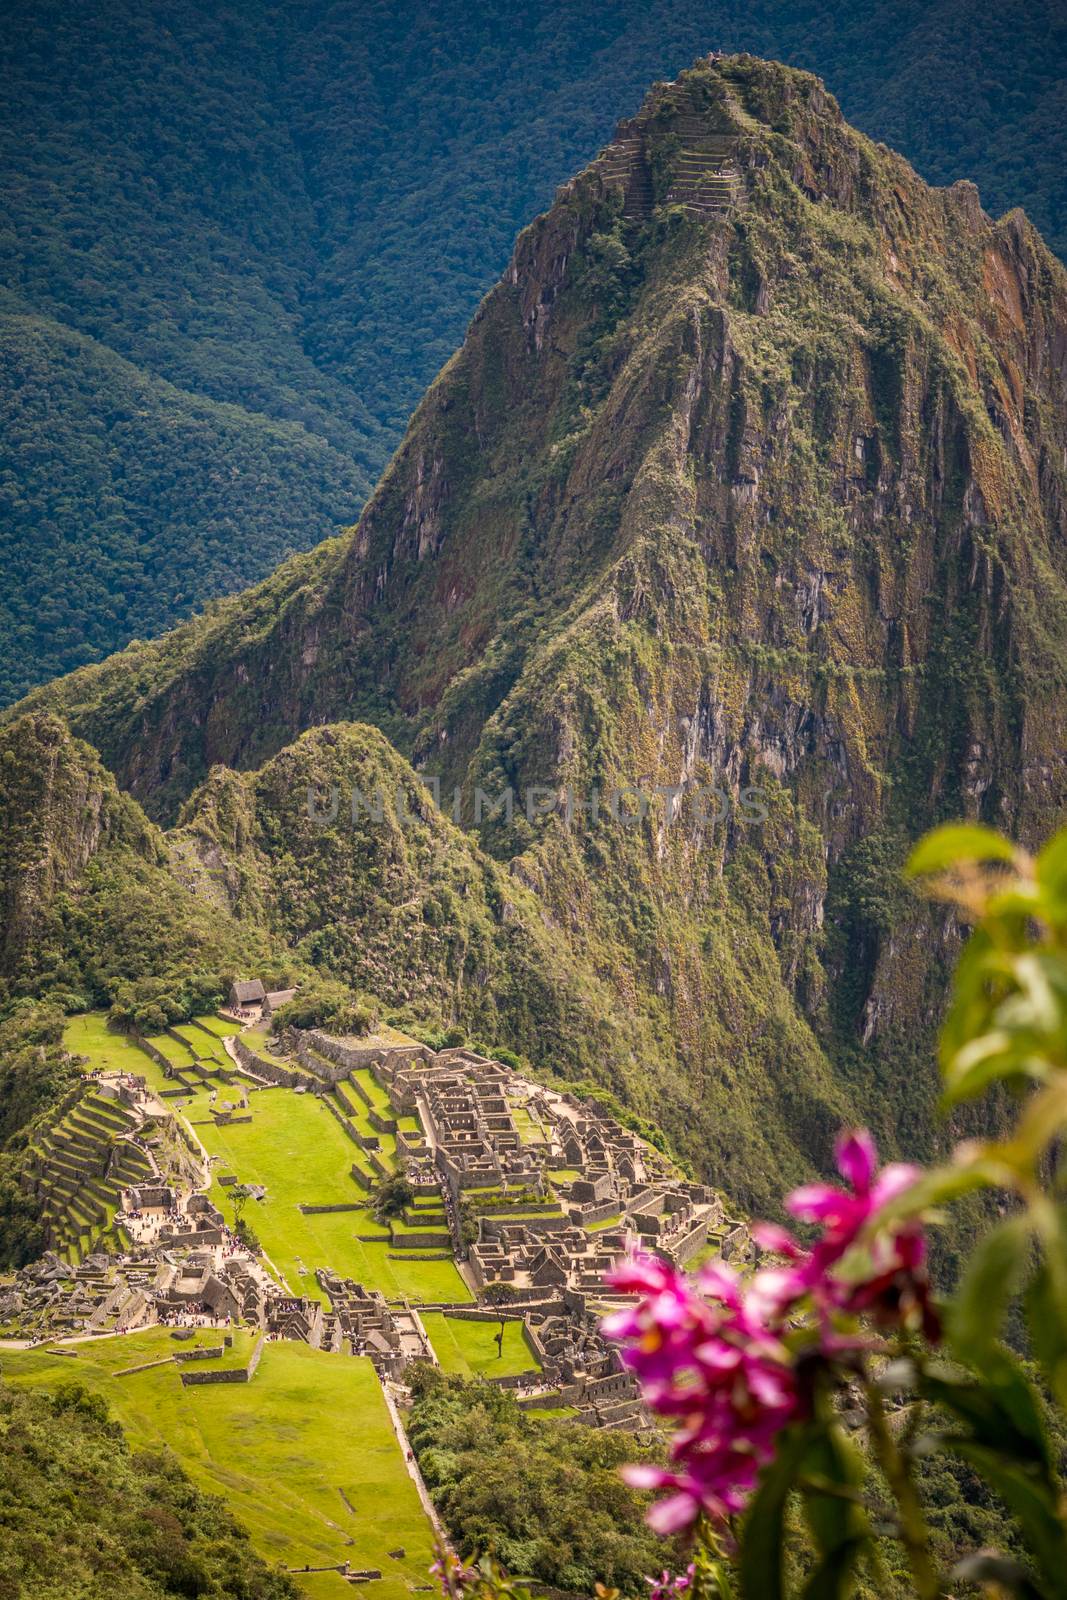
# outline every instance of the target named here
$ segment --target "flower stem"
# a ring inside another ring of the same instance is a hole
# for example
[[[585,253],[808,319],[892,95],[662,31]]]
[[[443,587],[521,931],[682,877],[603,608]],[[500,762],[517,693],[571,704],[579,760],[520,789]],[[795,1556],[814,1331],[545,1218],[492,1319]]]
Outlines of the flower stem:
[[[943,1587],[930,1553],[928,1531],[923,1511],[906,1458],[895,1440],[889,1427],[882,1396],[873,1384],[867,1383],[865,1388],[870,1439],[875,1453],[897,1505],[899,1520],[899,1536],[906,1553],[919,1600],[943,1600]]]

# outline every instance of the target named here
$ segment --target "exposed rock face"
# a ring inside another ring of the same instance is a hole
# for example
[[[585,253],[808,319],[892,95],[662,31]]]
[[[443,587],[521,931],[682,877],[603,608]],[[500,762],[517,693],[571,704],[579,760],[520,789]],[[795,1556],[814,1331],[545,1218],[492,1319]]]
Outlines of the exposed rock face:
[[[250,768],[313,724],[355,715],[378,724],[420,766],[466,793],[541,785],[561,796],[551,819],[484,820],[481,844],[537,894],[551,927],[658,1039],[652,1102],[690,1135],[690,1151],[744,1196],[766,1192],[752,1172],[822,1158],[836,1118],[862,1112],[915,1150],[928,1142],[935,1086],[923,1053],[957,935],[901,896],[895,874],[908,840],[934,819],[963,811],[1032,836],[1047,831],[1064,810],[1067,703],[1067,277],[1022,216],[987,219],[972,185],[931,191],[900,158],[853,132],[814,78],[749,58],[708,62],[652,93],[639,117],[519,240],[511,265],[417,413],[405,442],[354,533],[158,645],[135,648],[36,697],[64,711],[152,813],[166,818],[214,762]],[[564,799],[624,785],[662,791],[639,823],[593,826]],[[694,809],[693,786],[724,791],[723,817]]]

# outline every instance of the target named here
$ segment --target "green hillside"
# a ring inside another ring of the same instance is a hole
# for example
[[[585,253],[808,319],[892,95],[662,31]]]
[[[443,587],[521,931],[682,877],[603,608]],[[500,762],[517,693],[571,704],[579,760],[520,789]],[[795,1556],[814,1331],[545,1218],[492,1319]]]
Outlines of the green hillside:
[[[625,153],[586,169],[517,243],[512,265],[424,401],[357,529],[196,622],[35,693],[30,703],[65,716],[152,815],[177,825],[168,845],[191,883],[237,924],[254,918],[310,962],[435,1026],[453,1021],[564,1076],[592,1077],[667,1130],[696,1167],[753,1209],[772,1205],[783,1184],[828,1160],[833,1129],[851,1117],[870,1119],[886,1147],[927,1154],[941,1138],[930,1039],[955,947],[953,930],[902,892],[897,875],[910,841],[943,816],[982,814],[1025,837],[1046,837],[1064,811],[1067,663],[1062,390],[1053,351],[1067,320],[1067,277],[1021,213],[991,222],[968,184],[932,191],[902,159],[852,130],[817,79],[742,55],[698,67],[650,95],[630,133],[646,189],[627,188]],[[353,791],[421,794],[409,763],[460,796],[460,832],[415,798],[415,830],[350,812]],[[684,199],[706,161],[731,163],[710,213]],[[611,789],[641,785],[646,815],[613,819]],[[338,815],[324,826],[308,814],[307,793],[338,793]],[[491,799],[511,787],[514,809],[478,816],[477,790]]]
[[[94,339],[48,317],[0,311],[0,422],[7,464],[0,474],[0,508],[5,540],[5,582],[0,599],[0,699],[10,700],[32,682],[101,656],[129,637],[151,637],[213,596],[238,589],[309,541],[305,529],[322,537],[360,505],[370,481],[351,456],[298,420],[287,420],[179,387]]]
[[[254,582],[283,557],[353,520],[426,384],[456,346],[483,293],[504,265],[514,235],[595,152],[656,76],[670,78],[706,49],[752,49],[825,75],[856,125],[902,149],[931,181],[975,180],[992,215],[1021,203],[1055,248],[1066,248],[1062,81],[1067,29],[1053,0],[1022,8],[1001,0],[977,17],[958,0],[930,5],[783,0],[577,4],[440,4],[416,12],[391,4],[287,7],[235,0],[222,11],[194,0],[146,11],[126,0],[93,17],[55,1],[15,0],[0,27],[5,96],[0,131],[6,205],[0,228],[1,523],[8,560],[0,608],[0,699],[172,624],[211,598]]]

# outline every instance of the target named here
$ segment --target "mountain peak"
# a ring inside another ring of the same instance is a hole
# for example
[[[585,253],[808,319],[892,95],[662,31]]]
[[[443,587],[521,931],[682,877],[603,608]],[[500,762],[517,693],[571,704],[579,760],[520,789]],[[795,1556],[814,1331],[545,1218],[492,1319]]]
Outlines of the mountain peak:
[[[519,238],[510,266],[416,412],[400,450],[351,534],[175,634],[40,692],[35,702],[62,710],[157,819],[168,820],[215,763],[253,770],[320,723],[373,723],[423,776],[495,804],[478,825],[480,861],[531,895],[577,971],[596,972],[628,1026],[657,1038],[661,1074],[702,1110],[686,1133],[752,1193],[731,1112],[738,1091],[780,1124],[777,1146],[820,1155],[839,1116],[871,1117],[890,1144],[918,1096],[928,1117],[937,1084],[914,1065],[952,953],[953,934],[901,900],[897,873],[909,838],[948,814],[978,815],[1026,838],[1047,833],[1067,800],[1067,533],[1067,277],[1019,215],[991,223],[970,186],[930,189],[901,157],[852,129],[816,78],[743,55],[701,61],[672,84],[654,86],[637,115]],[[830,1062],[859,1047],[901,1090],[845,1109]],[[333,746],[312,738],[266,772],[328,770]],[[348,848],[342,837],[322,849],[322,883],[341,878]],[[271,801],[279,842],[295,829],[291,785]],[[636,820],[615,820],[607,797],[622,788],[638,796]]]

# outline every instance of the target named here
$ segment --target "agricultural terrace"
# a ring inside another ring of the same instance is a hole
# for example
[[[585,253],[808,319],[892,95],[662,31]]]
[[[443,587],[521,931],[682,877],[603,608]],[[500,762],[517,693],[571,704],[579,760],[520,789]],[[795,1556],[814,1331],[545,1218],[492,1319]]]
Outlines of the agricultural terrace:
[[[395,1436],[377,1378],[368,1359],[321,1353],[300,1342],[268,1342],[252,1382],[183,1387],[173,1362],[118,1377],[119,1370],[171,1356],[178,1347],[165,1330],[157,1329],[77,1346],[74,1357],[41,1351],[3,1351],[4,1381],[48,1388],[73,1378],[102,1394],[135,1448],[170,1447],[193,1479],[208,1491],[221,1495],[265,1558],[292,1568],[349,1562],[356,1568],[379,1567],[384,1577],[360,1589],[333,1574],[296,1575],[311,1600],[335,1600],[361,1593],[368,1600],[407,1600],[413,1586],[426,1585],[432,1537]],[[219,1365],[240,1365],[247,1357],[251,1337],[236,1332],[234,1348]],[[405,1556],[395,1560],[388,1552],[403,1548]],[[195,1363],[199,1370],[216,1363]]]

